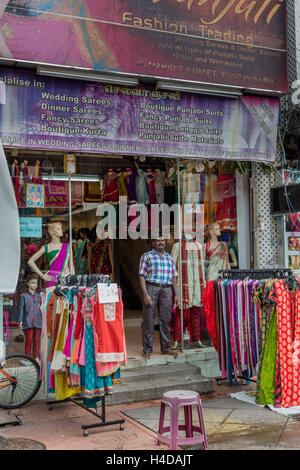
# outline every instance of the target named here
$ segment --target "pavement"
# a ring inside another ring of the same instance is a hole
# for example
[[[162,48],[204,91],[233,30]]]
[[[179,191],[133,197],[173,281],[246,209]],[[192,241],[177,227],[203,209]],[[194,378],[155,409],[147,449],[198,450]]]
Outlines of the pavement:
[[[156,434],[161,400],[154,400],[109,406],[109,397],[107,397],[106,421],[125,419],[124,431],[120,429],[120,424],[89,429],[88,436],[84,436],[82,425],[98,423],[100,420],[82,408],[70,402],[57,404],[50,411],[46,400],[35,400],[19,410],[12,410],[9,420],[11,423],[5,426],[0,426],[0,450],[103,450],[110,451],[169,450],[167,445],[156,446]],[[238,392],[255,390],[255,384],[230,386],[225,383],[219,385],[215,382],[213,393],[201,397],[209,450],[300,450],[300,421],[284,416],[265,407],[260,407],[231,398],[229,394]],[[8,412],[0,409],[0,423],[5,421]],[[183,450],[200,450],[202,445],[190,447],[184,445]],[[182,412],[178,420],[183,421]],[[197,415],[193,413],[195,420]]]

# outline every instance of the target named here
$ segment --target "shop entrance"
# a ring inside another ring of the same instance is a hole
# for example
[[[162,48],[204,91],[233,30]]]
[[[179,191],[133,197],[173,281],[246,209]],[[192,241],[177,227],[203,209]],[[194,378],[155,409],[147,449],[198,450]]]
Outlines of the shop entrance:
[[[221,241],[228,268],[239,268],[238,223],[236,189],[236,178],[230,162],[204,161],[191,160],[182,162],[177,176],[177,160],[165,158],[138,157],[80,154],[75,156],[75,170],[71,177],[72,233],[69,229],[69,209],[68,176],[66,172],[66,155],[58,152],[51,152],[5,149],[19,208],[19,214],[22,227],[21,238],[22,259],[18,286],[16,294],[4,297],[4,310],[7,314],[9,339],[8,352],[24,352],[24,336],[19,324],[20,316],[20,298],[27,288],[27,278],[31,274],[28,259],[42,246],[49,243],[48,225],[54,222],[62,223],[63,241],[69,242],[72,237],[73,266],[77,274],[94,273],[109,274],[112,280],[121,287],[124,306],[124,321],[128,359],[142,358],[142,296],[139,284],[139,264],[141,256],[152,249],[151,235],[147,239],[118,238],[101,240],[97,238],[96,227],[99,221],[97,210],[104,202],[111,204],[118,214],[120,196],[126,196],[129,206],[137,202],[145,204],[147,210],[154,204],[166,204],[170,206],[178,202],[195,210],[201,209],[203,213],[203,224],[197,238],[198,255],[197,266],[192,269],[194,281],[190,278],[189,253],[185,258],[188,269],[180,269],[180,255],[176,260],[178,272],[182,275],[190,296],[194,286],[198,286],[200,277],[205,281],[212,278],[222,266],[222,259],[211,255],[215,248],[218,252]],[[191,344],[193,338],[198,338],[204,348],[212,345],[207,330],[202,301],[203,289],[184,309],[184,323],[181,331],[180,312],[173,311],[171,324],[172,342],[180,348],[182,331],[186,349],[197,348],[200,343]],[[167,240],[166,251],[172,253],[178,240],[174,236],[174,219],[170,226],[170,236]],[[154,337],[153,353],[160,354],[158,323],[157,319]],[[47,273],[47,260],[45,256],[38,261],[41,272]],[[206,229],[213,223],[218,225],[219,234],[212,236]],[[35,186],[41,190],[35,196],[29,192]],[[191,312],[197,312],[197,321],[191,321]],[[44,289],[43,281],[39,279],[38,289]],[[190,329],[197,324],[197,334]]]

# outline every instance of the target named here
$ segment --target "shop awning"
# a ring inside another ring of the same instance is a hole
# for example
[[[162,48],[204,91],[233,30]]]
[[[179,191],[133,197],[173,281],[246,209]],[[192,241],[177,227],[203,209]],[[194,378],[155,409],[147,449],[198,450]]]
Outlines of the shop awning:
[[[11,293],[15,292],[19,275],[20,261],[20,234],[18,209],[12,183],[3,148],[0,143],[0,293]]]

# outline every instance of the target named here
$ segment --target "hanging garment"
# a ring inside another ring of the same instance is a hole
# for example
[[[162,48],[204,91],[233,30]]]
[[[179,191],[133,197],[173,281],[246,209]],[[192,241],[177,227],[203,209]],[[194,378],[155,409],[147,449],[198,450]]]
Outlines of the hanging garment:
[[[206,175],[206,180],[204,200],[204,224],[207,225],[216,221],[217,216],[216,216],[218,204],[218,192],[217,175],[210,174],[212,175]]]
[[[119,297],[119,301],[117,303],[105,304],[100,303],[101,299],[94,301],[95,315],[96,317],[95,332],[97,336],[98,343],[96,357],[97,361],[104,363],[118,362],[123,365],[126,361],[126,355],[124,347],[124,336],[125,338],[123,320],[123,306],[120,289],[118,293]]]
[[[127,178],[127,174],[126,172],[122,172],[120,176],[118,177],[117,182],[117,187],[119,194],[119,196],[127,197],[128,199],[128,193],[127,188],[125,182],[126,176]]]
[[[112,272],[112,268],[109,256],[109,246],[110,242],[109,238],[104,240],[99,240],[93,248],[93,252],[90,263],[90,274],[109,274]]]
[[[132,203],[137,202],[136,188],[135,184],[135,180],[137,175],[136,172],[132,171],[126,178],[125,180],[125,184],[127,189],[129,203]]]
[[[260,308],[261,320],[261,353],[259,361],[259,367],[257,376],[256,399],[256,403],[261,405],[274,404],[275,396],[276,361],[277,357],[277,313],[276,304],[269,299],[270,288],[275,280],[270,281],[261,281],[253,293],[253,299]]]
[[[147,174],[141,169],[137,170],[137,175],[135,180],[136,190],[137,202],[143,204],[148,205],[149,203],[146,180],[147,178]]]
[[[181,200],[182,204],[184,204],[191,194],[198,194],[198,198],[200,195],[200,174],[198,173],[193,173],[191,169],[186,169],[180,173],[180,184]]]
[[[100,202],[101,200],[101,193],[100,186],[99,182],[84,182],[84,196],[83,198],[84,202]]]
[[[117,202],[119,199],[119,195],[117,183],[118,178],[115,172],[108,172],[104,177],[104,182],[103,201],[106,202]]]
[[[189,242],[183,239],[181,243],[182,276],[182,296],[183,308],[189,308],[195,306],[200,307],[202,304],[202,299],[205,286],[205,277],[204,258],[202,245],[196,241]],[[171,256],[172,256],[176,265],[178,272],[179,268],[179,242],[173,245]]]
[[[218,201],[216,211],[216,222],[220,225],[221,231],[237,231],[237,222],[236,201],[235,180],[233,175],[221,175],[217,177]]]
[[[270,297],[277,305],[277,356],[276,373],[275,396],[274,407],[281,407],[300,406],[300,290],[298,286],[294,292],[289,291],[285,284],[285,280],[276,280],[272,287]]]
[[[228,377],[230,382],[232,381],[232,372],[236,380],[239,375],[247,373],[251,376],[256,376],[260,354],[260,329],[259,310],[256,305],[252,301],[252,292],[260,282],[250,280],[222,280],[220,281],[209,281],[204,292],[204,306],[207,323],[207,327],[219,356],[219,363],[223,378]]]
[[[157,172],[156,172],[154,176],[155,182],[155,187],[156,203],[159,204],[163,204],[164,202],[164,190],[165,176],[165,172],[161,171]]]
[[[151,204],[155,204],[156,200],[155,187],[155,180],[153,175],[148,173],[146,174],[146,178],[147,192],[150,205]]]
[[[203,294],[203,302],[204,310],[206,318],[206,321],[208,332],[211,338],[216,351],[219,351],[219,347],[217,335],[217,322],[215,308],[215,304],[214,285],[214,281],[209,281],[206,285],[205,290]]]
[[[228,247],[227,243],[223,242],[219,242],[215,248],[210,248],[210,240],[206,244],[206,256],[209,261],[207,276],[208,281],[217,279],[220,270],[226,270],[230,269],[229,256],[228,251]]]

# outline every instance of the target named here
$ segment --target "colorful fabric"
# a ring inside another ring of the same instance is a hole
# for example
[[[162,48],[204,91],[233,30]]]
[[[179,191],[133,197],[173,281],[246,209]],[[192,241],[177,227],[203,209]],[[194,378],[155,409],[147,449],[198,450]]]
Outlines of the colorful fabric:
[[[276,394],[274,406],[281,407],[299,406],[300,404],[300,316],[300,290],[297,286],[295,292],[289,291],[282,279],[274,282],[273,288],[270,296],[273,301],[277,303],[277,332],[278,336],[277,345],[277,358],[276,381],[277,394]],[[279,396],[278,391],[279,385],[281,388],[281,393]]]
[[[112,272],[112,268],[109,257],[109,246],[110,242],[109,238],[104,240],[99,240],[94,247],[93,252],[90,263],[90,274],[109,274]]]
[[[96,358],[99,363],[110,363],[114,362],[125,363],[124,337],[123,312],[123,306],[120,289],[118,293],[119,297],[119,302],[108,304],[101,304],[99,297],[96,302],[92,297],[91,301],[94,309],[95,325],[95,333],[97,340],[97,345]]]
[[[214,285],[214,281],[209,281],[206,285],[203,295],[203,302],[204,310],[206,318],[206,322],[208,333],[209,333],[216,351],[218,351],[219,347],[217,335],[216,317],[215,306]]]
[[[217,177],[218,193],[218,202],[216,212],[216,220],[220,225],[221,231],[237,231],[237,222],[236,199],[235,182],[234,175],[221,175]]]
[[[215,248],[210,248],[210,241],[206,243],[206,255],[209,261],[207,276],[208,281],[217,279],[219,274],[219,270],[226,270],[230,269],[228,247],[227,243],[223,242],[219,242]]]
[[[118,178],[116,174],[112,172],[110,172],[104,177],[105,185],[104,183],[103,200],[105,202],[117,202],[119,199],[119,195],[118,188],[117,184]]]
[[[40,294],[36,293],[33,294],[29,293],[24,293],[20,295],[19,312],[19,321],[22,322],[22,329],[25,330],[29,328],[42,328],[42,317],[41,304],[42,302]]]
[[[58,276],[62,275],[68,266],[67,263],[69,256],[69,246],[67,243],[63,243],[61,248],[59,251],[51,261],[49,264],[49,269],[47,273],[48,275],[51,279],[52,280],[46,283],[46,288],[49,288],[55,286]]]
[[[155,283],[160,284],[168,284],[172,286],[173,278],[178,276],[174,261],[169,253],[165,252],[161,255],[156,251],[152,250],[142,255],[140,262],[139,271],[139,275],[145,277],[146,281]]]
[[[84,405],[89,408],[96,408],[98,403],[104,395],[112,394],[113,393],[111,376],[104,377],[97,377],[96,371],[93,327],[91,324],[86,324],[85,345],[85,366],[80,368],[81,376],[81,382],[83,389]]]
[[[137,202],[139,203],[148,205],[149,203],[149,199],[147,189],[147,185],[146,181],[147,175],[143,170],[140,169],[137,171],[137,175],[135,180],[136,190]]]
[[[203,257],[202,254],[202,247],[199,243],[195,241],[191,243],[183,239],[181,246],[182,272],[182,286],[183,306],[198,306],[202,305],[202,299],[205,286]],[[196,299],[196,293],[200,295],[200,300]],[[192,276],[190,274],[191,268],[193,269]]]
[[[75,270],[76,274],[86,274],[87,272],[88,259],[87,252],[87,246],[89,242],[89,240],[83,240],[78,247],[75,265]]]

